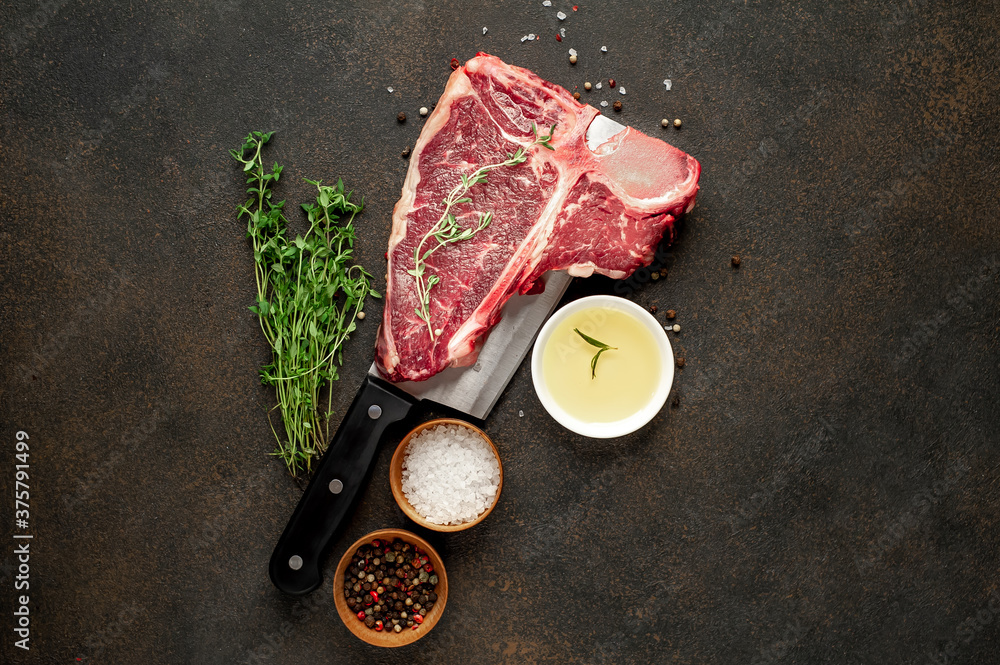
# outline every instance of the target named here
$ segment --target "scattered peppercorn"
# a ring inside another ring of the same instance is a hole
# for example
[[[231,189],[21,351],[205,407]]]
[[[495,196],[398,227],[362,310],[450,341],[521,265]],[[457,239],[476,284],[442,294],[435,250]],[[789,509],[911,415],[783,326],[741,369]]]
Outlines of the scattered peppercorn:
[[[392,542],[376,539],[369,544],[363,545],[357,549],[345,576],[344,593],[348,606],[368,628],[377,631],[385,630],[402,631],[401,621],[408,620],[406,626],[417,628],[437,598],[435,590],[438,580],[427,555],[417,547],[398,539]],[[355,578],[363,584],[354,583]]]
[[[621,101],[615,101],[613,105],[613,107],[614,111],[619,112],[622,110],[622,106],[623,106]]]
[[[667,118],[663,118],[661,121],[661,126],[665,128],[669,126],[670,122]]]
[[[407,117],[405,113],[401,111],[397,115],[397,120],[399,123],[403,123],[406,121]]]
[[[672,329],[674,333],[679,333],[681,329],[681,326],[678,324],[674,324]]]
[[[421,107],[419,110],[419,114],[422,116],[427,116],[429,112],[427,108],[428,107]]]
[[[680,399],[679,395],[675,395],[673,398],[672,402],[672,406],[676,408],[680,405]]]
[[[678,357],[676,360],[676,364],[678,368],[683,368],[685,365],[685,358],[683,357]]]
[[[452,58],[450,62],[451,68],[452,70],[456,70],[460,65],[460,61],[456,58]]]
[[[571,55],[569,58],[570,63],[575,65],[576,64],[578,59],[576,55]]]
[[[658,308],[656,305],[652,305],[649,307],[649,311],[653,314],[656,314],[658,310]]]
[[[573,96],[575,100],[579,100],[581,97],[580,93],[579,92],[575,92],[574,91]]]
[[[613,79],[609,79],[609,87],[611,88],[615,88],[616,84],[615,80]]]
[[[666,317],[668,320],[672,320],[676,317],[676,313],[675,310],[670,309],[666,311]]]
[[[675,128],[679,128],[683,125],[681,119],[677,118],[673,120],[673,125]]]
[[[656,280],[660,277],[659,272],[654,272],[650,275],[653,280]]]
[[[358,311],[357,317],[359,320],[363,320],[365,317],[365,312],[361,311],[359,313]]]
[[[737,268],[740,266],[741,260],[739,256],[740,255],[733,255],[731,259],[731,263],[732,267]]]
[[[409,157],[411,153],[411,149],[409,147],[405,147],[401,154],[401,157],[405,158]]]

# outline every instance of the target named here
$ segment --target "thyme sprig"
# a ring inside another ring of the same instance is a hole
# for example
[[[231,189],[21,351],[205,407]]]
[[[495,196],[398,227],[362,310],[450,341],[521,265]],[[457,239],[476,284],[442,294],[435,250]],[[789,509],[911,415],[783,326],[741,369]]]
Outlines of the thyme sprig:
[[[598,360],[602,353],[609,350],[617,350],[617,347],[612,347],[589,336],[580,331],[578,328],[574,328],[574,331],[589,344],[599,349],[591,361],[592,379],[596,379],[596,367]]]
[[[442,247],[469,239],[488,227],[493,217],[492,212],[479,212],[476,224],[463,229],[451,211],[453,207],[473,201],[467,194],[472,187],[487,183],[487,176],[491,171],[524,163],[527,159],[527,152],[522,145],[513,153],[508,153],[506,161],[480,167],[470,175],[462,174],[460,183],[455,186],[443,200],[444,209],[441,216],[421,239],[413,251],[414,267],[406,272],[415,278],[418,304],[414,309],[416,314],[426,325],[432,342],[441,332],[433,327],[429,311],[431,289],[440,282],[440,277],[427,269],[427,259]],[[547,135],[541,137],[536,126],[533,122],[531,128],[535,140],[527,147],[539,145],[550,150],[556,150],[551,144],[556,124],[551,126]]]
[[[276,202],[272,199],[273,186],[280,178],[282,167],[275,163],[269,173],[264,166],[260,152],[274,133],[251,132],[241,148],[229,152],[244,167],[251,196],[238,210],[240,219],[247,218],[247,235],[253,246],[257,291],[256,305],[249,308],[258,315],[261,328],[272,349],[272,362],[260,369],[261,383],[275,387],[286,440],[271,426],[279,445],[274,454],[282,458],[292,474],[310,469],[313,458],[323,452],[329,440],[332,388],[324,411],[321,391],[338,378],[337,367],[343,362],[342,346],[356,327],[357,314],[362,310],[366,297],[381,297],[371,287],[371,276],[359,265],[351,264],[355,235],[353,220],[364,205],[353,203],[341,180],[333,187],[307,179],[317,190],[316,202],[303,205],[310,226],[305,234],[290,241],[287,237],[287,220],[283,213],[284,201]]]

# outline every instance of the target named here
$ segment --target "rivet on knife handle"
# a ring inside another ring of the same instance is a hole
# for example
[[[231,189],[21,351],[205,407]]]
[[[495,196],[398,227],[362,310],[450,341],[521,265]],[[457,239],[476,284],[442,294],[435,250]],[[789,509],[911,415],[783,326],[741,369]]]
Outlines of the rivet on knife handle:
[[[282,534],[272,554],[269,567],[270,578],[277,588],[290,594],[303,594],[316,589],[322,582],[321,568],[329,546],[350,515],[367,482],[380,442],[389,426],[407,417],[418,400],[377,377],[367,376],[358,392]]]

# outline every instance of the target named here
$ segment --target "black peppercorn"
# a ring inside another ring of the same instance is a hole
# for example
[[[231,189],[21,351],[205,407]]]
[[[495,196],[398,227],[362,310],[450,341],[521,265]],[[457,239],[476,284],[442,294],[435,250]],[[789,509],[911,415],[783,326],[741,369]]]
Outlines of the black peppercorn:
[[[407,118],[405,113],[401,111],[397,115],[397,120],[400,124],[405,122]]]
[[[737,255],[733,255],[731,259],[731,264],[734,268],[738,268],[740,266],[741,260],[739,256]]]
[[[655,314],[657,313],[658,309],[659,308],[655,305],[651,305],[649,308],[650,313]]]
[[[573,96],[575,100],[579,100],[581,97],[580,93],[579,92],[575,92],[574,91]]]
[[[622,103],[620,100],[614,102],[613,107],[614,111],[619,112],[622,110]]]

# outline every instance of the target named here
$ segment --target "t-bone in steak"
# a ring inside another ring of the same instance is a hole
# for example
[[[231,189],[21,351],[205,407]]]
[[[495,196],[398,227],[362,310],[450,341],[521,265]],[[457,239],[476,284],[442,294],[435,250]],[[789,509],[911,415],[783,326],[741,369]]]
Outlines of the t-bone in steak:
[[[401,197],[395,207],[389,244],[385,311],[377,342],[377,368],[389,381],[426,380],[448,366],[473,365],[485,334],[499,321],[504,303],[514,294],[529,293],[546,270],[565,270],[576,277],[599,273],[619,280],[652,261],[655,249],[666,232],[672,240],[674,219],[694,206],[701,166],[694,158],[671,146],[628,127],[592,151],[586,144],[586,131],[600,111],[577,102],[567,90],[482,52],[452,74],[443,95],[424,125],[412,154]],[[421,317],[422,299],[415,274],[414,251],[445,212],[444,198],[481,166],[502,163],[521,146],[526,152],[526,162],[489,171],[486,182],[472,185],[464,197],[472,200],[451,207],[459,229],[476,228],[482,213],[492,213],[492,222],[469,238],[443,245],[425,260],[426,275],[436,275],[439,282],[426,289],[428,322]],[[535,142],[552,128],[551,150]]]

